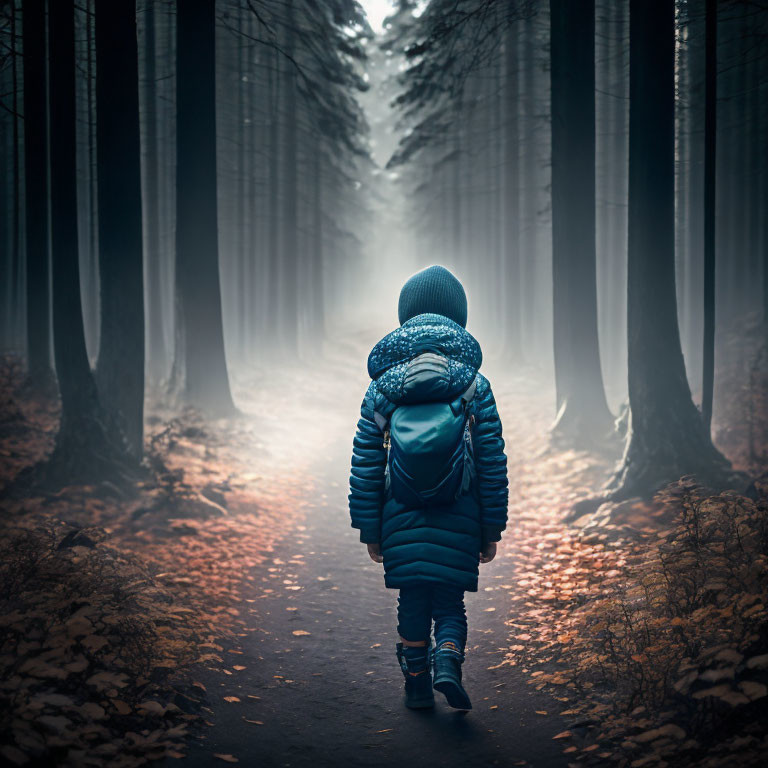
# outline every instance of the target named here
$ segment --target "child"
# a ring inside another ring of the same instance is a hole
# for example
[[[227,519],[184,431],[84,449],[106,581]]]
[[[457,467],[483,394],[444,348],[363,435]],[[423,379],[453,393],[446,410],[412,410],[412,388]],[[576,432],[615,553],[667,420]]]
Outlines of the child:
[[[372,381],[364,397],[354,442],[349,499],[351,519],[372,559],[384,565],[386,587],[399,589],[397,656],[405,677],[406,706],[414,709],[434,706],[433,687],[444,694],[450,706],[468,711],[472,705],[460,679],[467,634],[464,591],[477,592],[478,562],[491,562],[507,520],[508,480],[501,424],[488,380],[478,372],[483,357],[478,343],[465,329],[468,305],[462,284],[444,267],[434,265],[412,276],[401,289],[398,310],[401,327],[384,337],[368,356],[368,371]],[[433,620],[435,649],[429,648]]]

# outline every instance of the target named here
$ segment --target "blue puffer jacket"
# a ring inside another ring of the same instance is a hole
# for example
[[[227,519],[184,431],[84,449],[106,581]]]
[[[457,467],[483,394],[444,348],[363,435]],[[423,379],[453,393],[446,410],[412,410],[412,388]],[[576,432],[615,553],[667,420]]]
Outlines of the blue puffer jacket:
[[[448,583],[469,591],[477,591],[479,552],[486,542],[498,541],[506,525],[508,493],[507,468],[501,424],[489,381],[478,372],[483,357],[478,343],[464,328],[442,315],[423,314],[410,319],[379,342],[369,355],[368,370],[372,380],[363,401],[353,448],[349,501],[352,526],[360,530],[361,542],[382,544],[386,587],[395,588],[428,582]],[[399,404],[436,401],[449,402],[462,394],[476,377],[477,385],[471,405],[477,420],[472,431],[476,476],[473,487],[448,507],[413,510],[397,502],[385,488],[386,451],[382,432],[375,422],[374,410],[388,418]],[[430,352],[428,365],[415,357]]]

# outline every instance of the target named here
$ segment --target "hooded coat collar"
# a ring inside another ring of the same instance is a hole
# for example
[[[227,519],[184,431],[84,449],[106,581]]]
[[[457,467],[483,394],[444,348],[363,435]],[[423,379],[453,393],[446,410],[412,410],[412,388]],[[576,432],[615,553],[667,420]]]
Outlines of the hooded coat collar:
[[[426,313],[410,319],[399,328],[388,334],[375,345],[368,358],[368,372],[383,395],[396,402],[408,399],[408,391],[412,377],[415,358],[428,353],[445,358],[444,370],[439,374],[442,381],[434,390],[434,397],[449,396],[463,391],[470,385],[482,363],[482,354],[480,346],[473,336],[457,323],[442,315]]]

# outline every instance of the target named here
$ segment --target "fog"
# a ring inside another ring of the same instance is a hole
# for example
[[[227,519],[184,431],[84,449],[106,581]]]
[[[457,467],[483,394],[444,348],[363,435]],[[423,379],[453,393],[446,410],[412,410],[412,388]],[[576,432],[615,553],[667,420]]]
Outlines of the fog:
[[[433,263],[448,266],[464,284],[469,300],[469,328],[499,370],[531,377],[550,392],[567,366],[583,390],[603,391],[614,417],[628,399],[628,287],[630,140],[629,3],[598,2],[582,31],[594,43],[579,82],[575,65],[560,73],[552,56],[559,44],[549,2],[441,2],[335,2],[326,7],[298,0],[269,5],[223,0],[205,10],[216,21],[207,56],[185,53],[188,35],[171,0],[140,0],[135,17],[141,198],[118,203],[143,239],[142,273],[147,392],[152,400],[169,404],[195,390],[226,389],[227,372],[238,377],[287,361],[314,360],[347,335],[363,333],[369,341],[396,327],[398,290],[410,274]],[[716,185],[716,360],[730,360],[733,336],[762,322],[766,306],[765,227],[765,57],[748,57],[766,24],[764,12],[751,16],[737,3],[720,11]],[[672,36],[674,157],[668,166],[674,187],[675,308],[687,378],[695,401],[701,402],[704,358],[704,135],[703,7],[679,3]],[[90,1],[74,8],[74,172],[72,191],[83,331],[89,363],[98,368],[104,323],[105,274],[129,232],[101,232],[99,137],[111,108],[126,108],[96,91],[99,38]],[[52,362],[49,279],[32,265],[48,258],[33,239],[38,213],[25,217],[25,141],[37,141],[12,114],[24,106],[25,71],[11,61],[1,72],[10,110],[3,113],[4,154],[3,261],[5,295],[1,345],[8,351]],[[552,130],[569,111],[594,116],[585,134],[569,128],[555,146]],[[553,257],[553,201],[560,199],[564,238],[560,258]],[[203,18],[192,18],[189,30],[207,28]],[[553,420],[562,402],[561,393],[552,396]],[[129,310],[106,303],[118,318]],[[715,383],[716,405],[726,396]]]

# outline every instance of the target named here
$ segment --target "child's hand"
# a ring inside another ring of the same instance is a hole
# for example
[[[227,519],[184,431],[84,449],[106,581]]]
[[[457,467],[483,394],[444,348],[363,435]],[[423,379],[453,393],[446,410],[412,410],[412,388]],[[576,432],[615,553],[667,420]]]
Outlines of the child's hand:
[[[381,553],[381,547],[379,543],[368,543],[367,545],[368,553],[372,560],[377,563],[383,563],[383,557]]]
[[[488,563],[492,561],[495,557],[497,552],[497,542],[489,542],[480,554],[480,563]]]

